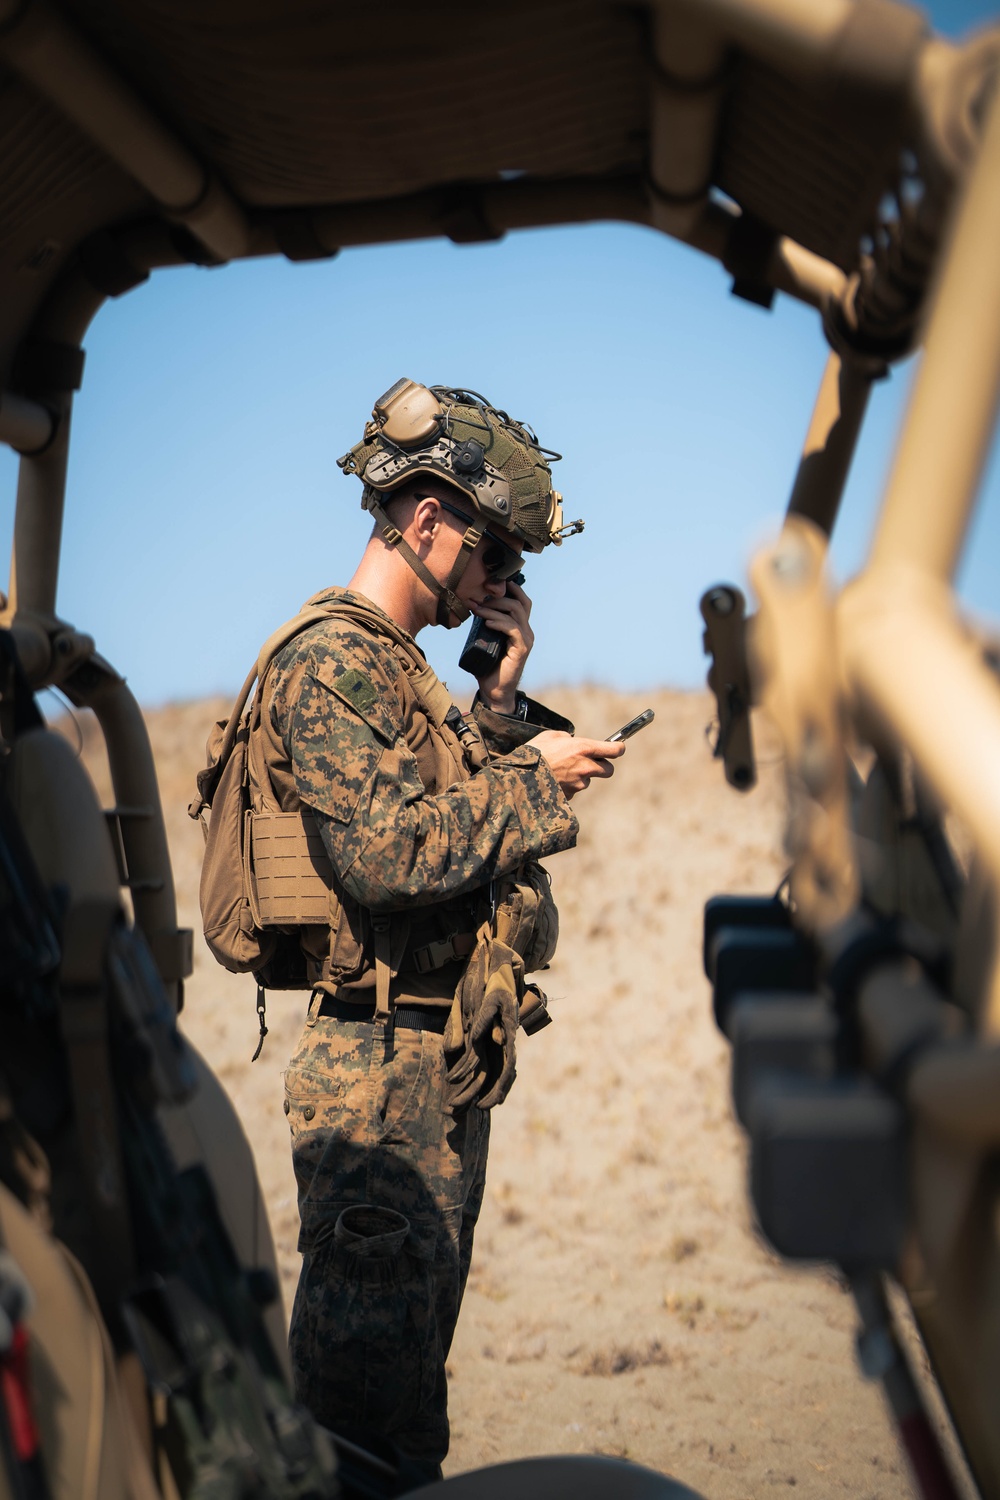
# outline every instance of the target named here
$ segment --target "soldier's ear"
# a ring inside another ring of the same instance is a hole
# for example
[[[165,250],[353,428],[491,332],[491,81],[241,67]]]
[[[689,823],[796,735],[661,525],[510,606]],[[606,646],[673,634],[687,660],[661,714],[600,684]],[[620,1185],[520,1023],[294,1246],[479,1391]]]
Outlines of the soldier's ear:
[[[432,496],[421,496],[415,502],[412,514],[411,524],[416,540],[429,546],[442,520],[441,504]]]

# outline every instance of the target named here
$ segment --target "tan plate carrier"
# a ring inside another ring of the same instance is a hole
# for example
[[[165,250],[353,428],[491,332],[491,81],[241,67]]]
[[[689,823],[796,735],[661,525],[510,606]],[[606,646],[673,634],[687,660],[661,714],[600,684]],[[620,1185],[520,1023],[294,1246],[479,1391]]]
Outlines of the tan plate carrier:
[[[331,925],[331,902],[336,899],[332,866],[313,817],[306,806],[286,813],[277,808],[254,808],[251,785],[251,749],[262,706],[262,687],[271,664],[283,647],[310,626],[332,618],[346,618],[387,639],[427,717],[439,732],[449,734],[445,722],[453,706],[451,696],[410,638],[380,612],[356,602],[340,599],[321,605],[309,603],[298,614],[278,628],[265,643],[238,696],[227,722],[219,724],[209,743],[209,768],[199,776],[199,793],[188,809],[192,817],[202,816],[205,806],[212,806],[213,818],[228,821],[240,845],[239,878],[248,919],[257,931]],[[376,981],[376,1013],[385,1019],[389,1013],[389,986],[394,974],[388,917],[372,916]],[[456,760],[482,766],[488,757],[477,730],[466,722],[466,734],[453,734]],[[207,893],[219,879],[234,884],[236,863],[213,857],[209,847],[202,882],[202,910],[205,917]],[[242,972],[261,966],[249,957],[227,962],[224,944],[208,940],[219,961]],[[242,773],[225,778],[226,767],[242,742]],[[225,804],[238,796],[242,811],[239,819],[230,821]],[[254,767],[257,782],[265,791],[269,784],[266,768]],[[246,922],[234,923],[235,941],[246,940]],[[246,705],[256,681],[257,691],[249,712]],[[202,820],[210,846],[213,834]],[[227,891],[237,906],[237,893]]]

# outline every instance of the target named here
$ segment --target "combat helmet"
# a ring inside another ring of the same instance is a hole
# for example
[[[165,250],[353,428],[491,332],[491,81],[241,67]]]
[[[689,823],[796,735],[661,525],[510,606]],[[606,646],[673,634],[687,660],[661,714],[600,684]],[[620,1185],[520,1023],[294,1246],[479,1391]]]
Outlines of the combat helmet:
[[[513,535],[533,554],[584,528],[582,520],[563,524],[562,497],[553,487],[550,463],[561,455],[542,448],[530,426],[514,420],[472,390],[439,386],[427,387],[402,377],[377,400],[362,439],[337,461],[346,474],[357,474],[363,483],[362,507],[372,514],[386,543],[396,548],[438,599],[438,623],[450,624],[449,613],[461,623],[471,612],[453,593],[476,546],[491,524]],[[459,554],[446,582],[439,582],[410,548],[384,511],[385,498],[419,475],[436,476],[461,493],[473,511]]]

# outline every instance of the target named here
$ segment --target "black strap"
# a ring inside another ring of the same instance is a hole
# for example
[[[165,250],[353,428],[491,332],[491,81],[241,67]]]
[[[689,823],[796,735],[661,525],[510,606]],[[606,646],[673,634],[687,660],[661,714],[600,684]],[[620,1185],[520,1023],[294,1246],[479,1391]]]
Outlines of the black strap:
[[[3,667],[3,679],[0,685],[0,701],[3,707],[2,725],[4,737],[10,740],[29,730],[44,727],[44,719],[35,701],[33,693],[24,671],[13,635],[9,630],[1,630],[0,635],[0,655]]]
[[[266,993],[263,986],[258,985],[257,992],[257,1003],[256,1007],[259,1025],[259,1035],[256,1049],[250,1061],[256,1063],[261,1053],[265,1039],[268,1034],[268,1028],[266,1024]]]
[[[441,1035],[446,1028],[450,1013],[449,1009],[409,1006],[396,1006],[393,1015],[394,1026],[421,1031],[432,1031]],[[349,1022],[373,1024],[376,1014],[374,1005],[339,1000],[328,994],[322,998],[318,1012],[320,1016]]]
[[[86,1175],[89,1202],[101,1252],[100,1259],[88,1268],[106,1319],[114,1314],[134,1275],[134,1247],[110,1051],[107,958],[114,928],[119,918],[118,901],[82,900],[69,906],[63,931],[63,956],[60,974],[60,1022],[67,1057],[78,1141]]]

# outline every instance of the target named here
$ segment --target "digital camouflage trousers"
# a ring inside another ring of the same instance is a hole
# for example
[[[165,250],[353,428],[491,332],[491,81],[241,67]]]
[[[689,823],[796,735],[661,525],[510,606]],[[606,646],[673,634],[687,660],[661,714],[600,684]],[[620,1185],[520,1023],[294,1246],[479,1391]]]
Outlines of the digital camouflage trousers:
[[[303,1258],[290,1329],[290,1354],[298,1397],[320,1423],[357,1442],[389,1442],[431,1474],[447,1453],[449,1437],[445,1365],[469,1271],[474,1230],[483,1198],[490,1115],[473,1107],[455,1119],[443,1112],[446,1069],[441,1036],[397,1026],[390,1046],[380,1026],[311,1015],[285,1077],[285,1109],[291,1130],[301,1227],[299,1245]]]

